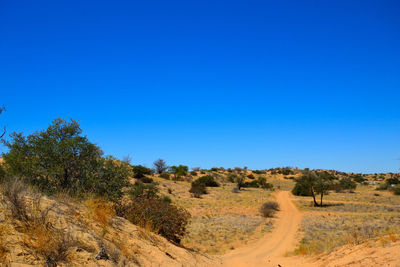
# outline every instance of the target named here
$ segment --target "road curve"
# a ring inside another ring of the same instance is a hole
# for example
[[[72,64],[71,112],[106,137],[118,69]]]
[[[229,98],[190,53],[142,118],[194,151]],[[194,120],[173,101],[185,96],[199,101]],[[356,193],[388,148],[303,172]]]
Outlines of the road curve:
[[[302,219],[302,214],[293,203],[291,199],[292,196],[290,192],[286,191],[279,191],[276,195],[276,200],[280,206],[280,210],[277,214],[277,218],[273,231],[267,234],[260,240],[254,244],[234,250],[229,253],[222,256],[223,266],[227,266],[231,267],[236,266],[240,267],[263,266],[294,266],[295,263],[298,266],[304,266],[299,260],[299,258],[294,259],[290,257],[285,257],[285,253],[294,250],[297,244],[296,236]]]

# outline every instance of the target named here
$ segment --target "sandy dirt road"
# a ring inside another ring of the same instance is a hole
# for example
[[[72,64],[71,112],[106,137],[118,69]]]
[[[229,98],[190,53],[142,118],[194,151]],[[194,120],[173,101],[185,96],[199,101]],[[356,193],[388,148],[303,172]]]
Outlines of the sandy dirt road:
[[[285,257],[285,253],[294,250],[297,244],[297,232],[301,223],[302,215],[301,213],[293,203],[291,199],[292,197],[291,193],[287,191],[279,191],[276,195],[276,200],[280,206],[280,210],[277,214],[277,217],[274,229],[260,240],[254,244],[232,251],[222,257],[224,267],[225,266],[236,266],[240,267],[244,266],[248,267],[257,266],[280,266],[284,267],[297,266],[313,266],[309,263],[305,262],[305,259],[298,257]]]

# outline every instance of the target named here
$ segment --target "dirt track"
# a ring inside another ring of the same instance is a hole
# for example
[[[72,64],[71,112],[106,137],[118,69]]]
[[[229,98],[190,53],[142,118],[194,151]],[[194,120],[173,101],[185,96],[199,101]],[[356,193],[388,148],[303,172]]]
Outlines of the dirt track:
[[[286,191],[281,191],[276,194],[276,200],[280,206],[280,212],[278,212],[275,226],[272,232],[268,234],[256,243],[233,251],[223,256],[224,266],[244,266],[248,267],[253,266],[296,266],[304,266],[299,260],[284,256],[286,252],[293,251],[297,243],[296,235],[302,218],[302,214],[298,210],[291,200],[291,193]]]

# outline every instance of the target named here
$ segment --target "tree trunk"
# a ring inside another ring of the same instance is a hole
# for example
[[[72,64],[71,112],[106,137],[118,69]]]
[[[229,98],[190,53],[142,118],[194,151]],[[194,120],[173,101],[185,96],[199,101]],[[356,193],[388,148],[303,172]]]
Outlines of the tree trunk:
[[[311,193],[313,198],[314,204],[314,206],[319,206],[319,204],[317,203],[315,194],[313,189],[311,189]]]
[[[321,192],[320,205],[322,208],[323,204],[323,192]]]

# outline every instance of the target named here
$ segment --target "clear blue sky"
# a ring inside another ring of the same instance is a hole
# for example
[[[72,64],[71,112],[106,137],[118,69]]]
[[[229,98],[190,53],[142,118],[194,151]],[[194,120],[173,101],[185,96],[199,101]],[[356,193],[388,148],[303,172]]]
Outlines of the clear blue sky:
[[[9,131],[22,131],[27,134],[46,127],[56,117],[74,118],[80,121],[85,134],[108,154],[121,158],[130,154],[133,163],[150,165],[154,160],[161,157],[171,164],[207,167],[220,166],[230,167],[241,166],[257,169],[284,166],[337,169],[347,171],[377,172],[394,171],[399,167],[400,145],[400,1],[390,1],[153,1],[20,1],[2,0],[0,5],[0,104],[6,105],[8,111],[0,116],[0,124],[6,124]]]

